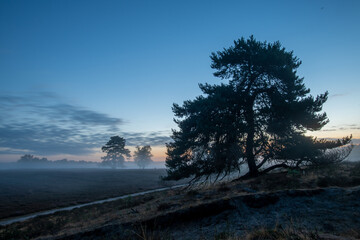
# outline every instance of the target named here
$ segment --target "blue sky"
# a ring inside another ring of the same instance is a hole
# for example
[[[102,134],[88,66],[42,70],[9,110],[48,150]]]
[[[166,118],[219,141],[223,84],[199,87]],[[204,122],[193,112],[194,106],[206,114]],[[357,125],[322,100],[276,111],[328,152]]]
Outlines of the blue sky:
[[[322,131],[310,134],[322,137],[341,137],[352,133],[355,138],[360,138],[360,83],[359,79],[360,59],[360,1],[354,1],[185,1],[0,1],[0,14],[0,161],[17,160],[21,154],[28,153],[53,159],[64,157],[75,159],[100,160],[100,147],[113,135],[125,136],[130,146],[148,144],[153,146],[157,160],[164,160],[164,143],[169,141],[170,130],[177,126],[173,123],[172,102],[181,103],[200,94],[198,83],[220,83],[219,79],[213,78],[209,55],[213,52],[231,46],[233,40],[254,35],[257,40],[271,42],[279,40],[287,50],[292,50],[303,62],[298,72],[313,95],[329,90],[330,96],[324,108],[331,122]]]

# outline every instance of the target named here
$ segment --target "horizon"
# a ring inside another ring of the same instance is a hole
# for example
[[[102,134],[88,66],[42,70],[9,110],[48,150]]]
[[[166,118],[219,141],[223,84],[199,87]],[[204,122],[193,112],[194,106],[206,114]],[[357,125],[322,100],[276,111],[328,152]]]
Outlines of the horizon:
[[[81,157],[75,157],[74,159],[68,158],[57,158],[55,157],[49,158],[45,156],[37,155],[32,155],[35,157],[41,158],[45,158],[49,161],[52,162],[65,159],[69,161],[85,161],[95,163],[99,163],[101,162],[101,158],[90,159],[86,160],[87,159],[81,159]],[[352,156],[355,155],[355,160],[357,160],[360,153],[360,139],[353,139],[352,144],[355,147],[353,148],[357,147],[357,152],[352,151],[347,159],[353,161]],[[158,156],[154,158],[154,156],[152,159],[154,163],[165,163],[166,160],[165,157],[160,155],[160,157]],[[0,161],[0,163],[13,163],[17,162],[20,158],[22,156],[26,154],[23,154],[17,159],[14,158],[12,161]],[[125,159],[124,163],[135,163],[133,157],[133,155],[131,158]],[[164,153],[163,152],[160,148],[160,153]],[[64,155],[59,155],[62,156]]]
[[[160,1],[149,3],[145,1],[132,2],[114,1],[101,2],[97,1],[38,1],[34,2],[20,1],[1,1],[0,6],[0,116],[0,162],[14,162],[25,154],[52,159],[66,159],[92,161],[101,161],[101,148],[113,135],[126,138],[126,147],[132,151],[137,146],[151,145],[154,161],[165,161],[165,143],[170,141],[171,129],[177,129],[171,107],[174,102],[180,104],[201,94],[198,83],[221,84],[221,80],[214,77],[210,64],[210,54],[231,46],[234,40],[252,35],[258,40],[270,42],[279,41],[286,50],[291,51],[302,61],[298,74],[314,96],[329,91],[329,97],[323,108],[330,121],[322,130],[306,134],[320,138],[341,138],[352,134],[354,144],[360,144],[360,86],[358,66],[360,62],[360,29],[356,28],[356,22],[360,22],[360,1],[307,1],[300,3],[287,1],[247,3],[232,1],[221,3],[210,1],[172,3]]]

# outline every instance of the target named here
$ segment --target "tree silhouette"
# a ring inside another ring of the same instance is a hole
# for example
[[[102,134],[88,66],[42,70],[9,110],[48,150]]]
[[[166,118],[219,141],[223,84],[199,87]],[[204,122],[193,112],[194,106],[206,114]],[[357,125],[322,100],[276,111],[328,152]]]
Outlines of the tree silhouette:
[[[110,138],[110,139],[102,148],[102,152],[106,152],[106,156],[102,157],[102,164],[106,166],[109,166],[113,168],[122,167],[120,168],[124,167],[125,157],[131,157],[130,152],[129,150],[125,148],[125,146],[126,140],[123,138],[118,136],[114,136]]]
[[[242,38],[234,42],[234,46],[211,54],[212,66],[215,71],[214,76],[228,81],[219,85],[202,84],[198,85],[204,94],[193,100],[185,101],[182,106],[174,103],[173,110],[179,130],[173,130],[172,138],[173,142],[167,144],[167,156],[166,163],[168,176],[164,179],[179,179],[192,176],[196,179],[215,174],[216,178],[234,171],[240,171],[241,164],[247,164],[248,171],[245,177],[254,177],[277,168],[297,168],[306,165],[328,162],[327,159],[339,160],[344,158],[352,149],[347,148],[337,149],[329,153],[329,149],[333,149],[350,143],[351,137],[336,141],[329,141],[319,140],[303,135],[307,131],[320,130],[328,121],[326,114],[322,112],[322,105],[327,101],[328,91],[315,97],[309,95],[310,90],[303,84],[303,78],[298,77],[296,70],[302,62],[290,52],[286,51],[279,42],[271,43],[256,41],[252,35],[248,40]]]
[[[41,158],[41,159],[37,157],[33,157],[35,156],[28,154],[26,154],[22,156],[21,157],[17,162],[20,163],[47,163],[49,162],[47,158]]]
[[[134,153],[134,160],[135,162],[139,167],[143,169],[152,162],[152,161],[151,157],[153,156],[151,153],[152,148],[148,145],[141,147],[140,146],[136,146],[136,149]]]

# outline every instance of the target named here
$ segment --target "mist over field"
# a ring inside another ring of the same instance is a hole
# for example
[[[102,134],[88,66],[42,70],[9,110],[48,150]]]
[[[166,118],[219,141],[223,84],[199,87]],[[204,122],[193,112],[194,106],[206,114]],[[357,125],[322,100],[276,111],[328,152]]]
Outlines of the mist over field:
[[[360,83],[359,79],[360,53],[360,27],[360,0],[334,1],[271,1],[267,0],[249,1],[190,1],[60,0],[2,0],[0,7],[0,239],[13,240],[45,239],[52,240],[154,239],[183,240],[224,239],[228,240],[289,239],[307,240],[360,239]]]
[[[347,161],[356,162],[356,161],[360,161],[360,145],[354,145],[354,146],[352,151],[348,157],[349,158],[344,159]]]
[[[69,168],[67,169],[76,168],[80,169],[82,168],[87,169],[87,168],[110,169],[106,166],[102,166],[100,161],[96,162],[83,161],[69,160],[59,160],[55,161],[49,160],[47,162],[41,163],[28,163],[12,162],[8,161],[0,162],[0,169],[6,170],[7,169],[21,169],[25,168],[42,169]],[[358,139],[353,139],[354,146],[349,156],[344,160],[346,161],[355,162],[360,161],[360,145]],[[149,165],[145,166],[145,169],[158,169],[165,168],[165,161],[152,161]],[[133,161],[125,161],[125,167],[122,169],[139,169],[139,166]]]
[[[29,163],[7,162],[0,162],[0,169],[4,170],[9,169],[73,169],[71,168],[78,169],[87,169],[91,168],[102,169],[110,169],[110,167],[102,166],[101,166],[100,162],[81,162],[75,161],[71,163],[55,163],[51,162],[47,163]],[[165,168],[165,162],[161,161],[157,161],[159,162],[153,162],[146,166],[145,165],[145,169],[160,169]],[[124,168],[118,168],[119,170],[122,169],[139,169],[139,167],[135,162],[131,161],[127,161]]]

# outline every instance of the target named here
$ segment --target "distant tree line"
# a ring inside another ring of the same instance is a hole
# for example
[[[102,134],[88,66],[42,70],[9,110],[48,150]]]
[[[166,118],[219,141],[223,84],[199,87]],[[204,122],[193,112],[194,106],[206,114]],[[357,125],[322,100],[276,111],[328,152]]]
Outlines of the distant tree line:
[[[108,142],[101,148],[106,155],[102,157],[102,162],[98,165],[102,166],[114,168],[125,168],[125,159],[129,159],[131,157],[130,150],[125,147],[126,141],[124,138],[117,136],[112,136]],[[70,160],[64,159],[51,161],[46,158],[40,158],[30,154],[24,154],[16,163],[32,166],[37,165],[75,165],[96,164],[93,162],[81,160],[81,161]],[[150,158],[154,155],[150,154],[152,149],[149,144],[144,146],[136,146],[136,150],[134,152],[134,163],[143,169],[154,161]]]
[[[21,156],[17,163],[26,164],[43,164],[41,165],[48,164],[64,164],[62,165],[70,164],[68,165],[75,164],[94,164],[93,162],[81,160],[79,161],[65,159],[57,160],[47,160],[49,159],[42,157],[44,158],[35,157],[34,155],[28,154],[24,154],[26,155]]]
[[[20,163],[47,163],[50,161],[46,158],[42,158],[34,157],[35,156],[28,154],[26,154],[22,156],[21,157],[17,162]]]

